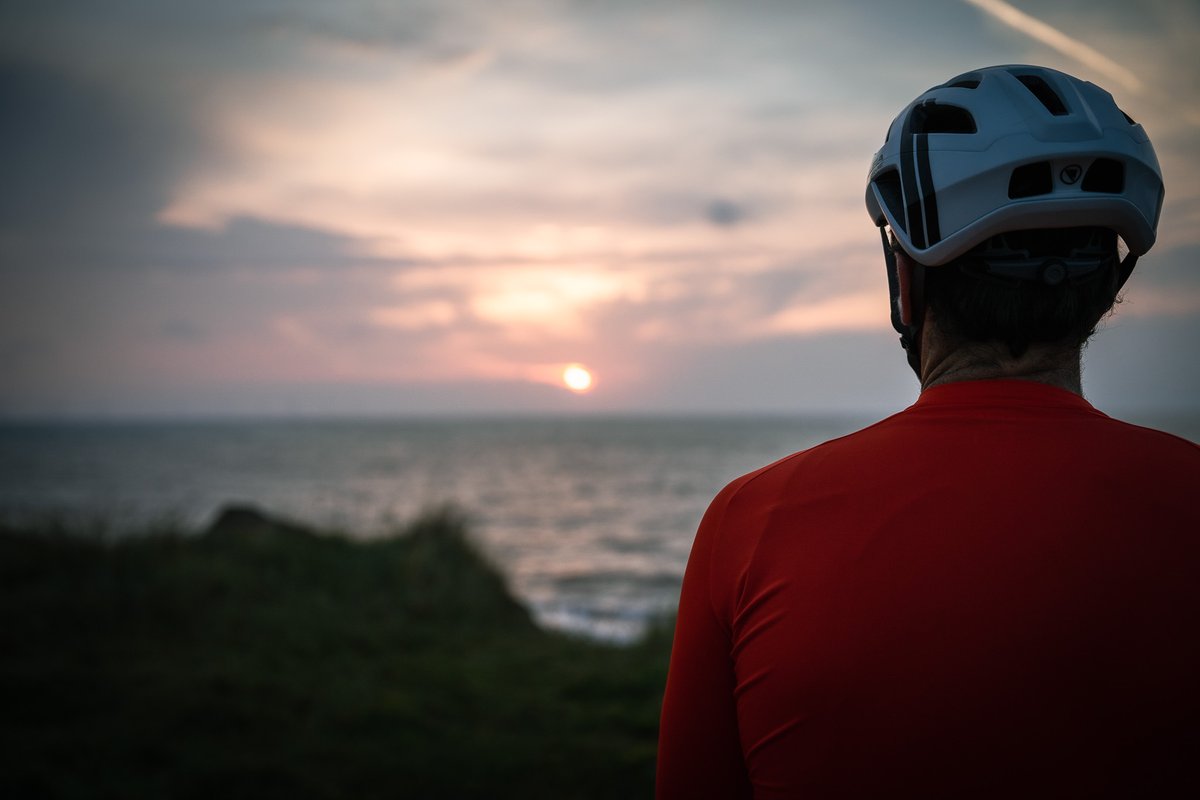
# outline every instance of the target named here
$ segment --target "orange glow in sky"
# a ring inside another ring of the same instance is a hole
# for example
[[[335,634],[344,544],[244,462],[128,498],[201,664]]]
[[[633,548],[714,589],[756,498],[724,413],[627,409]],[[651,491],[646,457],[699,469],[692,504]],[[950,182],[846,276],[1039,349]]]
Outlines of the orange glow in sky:
[[[137,3],[43,3],[0,15],[0,46],[11,63],[0,86],[16,128],[3,136],[5,162],[25,166],[6,179],[6,196],[22,198],[20,214],[0,214],[0,348],[7,372],[0,388],[0,419],[6,414],[404,413],[541,409],[889,409],[910,401],[914,386],[889,325],[887,287],[878,236],[864,209],[865,170],[893,117],[915,94],[956,74],[987,64],[1034,63],[1065,70],[1109,89],[1153,138],[1169,186],[1157,243],[1135,275],[1115,323],[1137,326],[1142,340],[1101,339],[1088,351],[1097,398],[1196,408],[1200,378],[1163,359],[1130,359],[1129,351],[1181,347],[1200,333],[1200,284],[1192,267],[1200,240],[1200,62],[1190,57],[1200,34],[1200,5],[1184,0],[1138,4],[1093,0],[1085,26],[1068,0],[916,0],[891,30],[863,31],[873,2],[615,4],[534,0],[500,6],[480,0],[351,0],[284,4],[266,20],[256,4],[214,0],[147,16]],[[889,50],[897,36],[913,46]],[[567,395],[592,392],[585,405]]]

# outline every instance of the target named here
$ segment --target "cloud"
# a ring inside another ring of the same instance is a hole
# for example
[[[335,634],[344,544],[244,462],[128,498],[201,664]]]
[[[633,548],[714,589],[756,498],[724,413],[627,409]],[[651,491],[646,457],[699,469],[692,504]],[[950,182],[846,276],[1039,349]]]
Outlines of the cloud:
[[[404,260],[379,258],[370,254],[368,242],[325,230],[296,225],[280,224],[247,217],[235,217],[217,229],[179,229],[158,225],[144,232],[138,248],[121,254],[127,265],[182,269],[236,269],[240,270],[313,268],[337,270],[366,266],[394,269],[405,265]]]
[[[1140,260],[1123,293],[1124,300],[1115,311],[1117,317],[1154,317],[1164,319],[1174,317],[1200,317],[1200,272],[1195,268],[1200,261],[1200,245],[1191,244],[1159,252],[1157,247]]]
[[[201,326],[187,320],[175,318],[164,320],[160,328],[161,333],[169,339],[174,339],[187,342],[194,342],[203,341],[208,338],[208,332]]]
[[[1200,261],[1200,243],[1188,244],[1174,248],[1168,247],[1161,248],[1156,247],[1139,261],[1134,274],[1139,282],[1165,289],[1179,288],[1200,289],[1200,269],[1196,269]]]
[[[458,321],[460,314],[455,304],[444,301],[433,300],[413,303],[377,307],[370,310],[369,319],[372,324],[385,328],[403,330],[420,330],[432,328],[446,328]]]
[[[705,216],[713,224],[719,227],[734,227],[747,217],[747,211],[737,203],[723,199],[715,199],[708,204],[705,210]]]
[[[1115,315],[1106,320],[1084,352],[1084,394],[1102,410],[1125,416],[1141,411],[1183,411],[1195,420],[1196,398],[1200,396],[1200,370],[1193,368],[1194,354],[1200,346],[1200,315],[1195,314],[1163,317],[1148,315],[1127,314],[1123,303]],[[1136,275],[1130,281],[1131,304],[1136,302]]]
[[[1116,81],[1128,90],[1136,92],[1142,90],[1144,84],[1133,72],[1084,42],[1078,40],[1001,0],[964,0],[1012,28],[1048,46],[1090,68]]]
[[[3,12],[0,149],[7,183],[0,206],[0,346],[8,371],[0,405],[93,397],[97,407],[194,395],[231,409],[257,398],[268,407],[294,390],[357,409],[354,391],[420,404],[438,392],[372,394],[388,383],[444,384],[448,398],[500,381],[495,403],[541,402],[506,386],[572,360],[588,363],[601,379],[589,402],[687,404],[689,392],[753,406],[753,381],[795,355],[796,371],[831,370],[830,390],[772,376],[783,396],[855,399],[865,383],[850,376],[874,336],[904,370],[889,333],[878,244],[862,206],[863,172],[893,113],[922,89],[966,69],[1047,47],[1032,36],[996,36],[975,5],[924,0],[879,26],[879,8],[865,2],[707,4],[621,1],[351,0],[345,3],[224,0],[150,8],[145,0],[32,4]],[[1149,87],[1131,101],[1156,140],[1168,179],[1167,211],[1158,246],[1131,287],[1130,316],[1189,318],[1193,275],[1183,265],[1197,239],[1195,130],[1175,109],[1196,108],[1191,49],[1196,17],[1154,2],[1129,25],[1114,2],[1089,13],[1086,41],[1174,98],[1168,109]],[[1055,3],[1037,12],[1061,32],[1072,8]]]
[[[0,196],[0,224],[7,230],[36,231],[38,235],[69,235],[83,229],[92,231],[150,216],[166,199],[172,182],[199,152],[201,144],[186,123],[141,105],[107,86],[75,77],[62,70],[32,62],[11,60],[0,63],[0,105],[6,110],[4,123],[0,128],[0,162],[3,166],[5,190]]]
[[[799,414],[821,411],[873,416],[913,402],[919,387],[893,337],[883,332],[865,332],[828,332],[801,339],[777,338],[715,343],[661,350],[653,347],[644,355],[648,371],[638,377],[640,401],[652,408],[699,413],[751,409],[759,412]]]

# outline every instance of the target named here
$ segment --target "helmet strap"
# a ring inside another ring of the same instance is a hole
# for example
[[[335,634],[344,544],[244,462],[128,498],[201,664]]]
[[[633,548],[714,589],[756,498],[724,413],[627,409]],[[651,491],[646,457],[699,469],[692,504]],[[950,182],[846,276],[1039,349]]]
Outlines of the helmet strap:
[[[893,327],[900,336],[900,343],[906,354],[908,363],[919,379],[921,357],[920,353],[921,329],[923,322],[925,306],[924,299],[925,266],[913,261],[906,300],[909,305],[909,321],[905,323],[901,310],[901,283],[896,255],[885,228],[881,225],[880,229],[885,259],[891,305],[891,319]]]

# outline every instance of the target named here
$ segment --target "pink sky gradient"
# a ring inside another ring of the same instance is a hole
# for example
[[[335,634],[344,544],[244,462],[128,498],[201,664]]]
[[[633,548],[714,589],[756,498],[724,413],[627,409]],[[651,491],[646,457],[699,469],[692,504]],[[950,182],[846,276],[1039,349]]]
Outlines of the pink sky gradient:
[[[213,3],[186,9],[154,9],[132,1],[12,11],[0,39],[10,60],[3,86],[28,113],[3,148],[18,174],[12,212],[0,224],[0,345],[10,374],[0,390],[0,416],[589,411],[887,411],[910,403],[917,390],[888,326],[886,291],[877,238],[861,202],[866,166],[892,116],[914,95],[958,72],[986,64],[1028,62],[1064,69],[1108,87],[1154,137],[1169,192],[1157,246],[1138,268],[1118,315],[1089,349],[1088,396],[1119,408],[1200,410],[1200,380],[1191,354],[1200,337],[1200,93],[1200,11],[1194,3],[1031,2],[921,0],[896,19],[888,3],[481,2]],[[562,368],[578,361],[595,373],[595,389],[575,395],[561,386]],[[1129,364],[1129,347],[1157,351]]]

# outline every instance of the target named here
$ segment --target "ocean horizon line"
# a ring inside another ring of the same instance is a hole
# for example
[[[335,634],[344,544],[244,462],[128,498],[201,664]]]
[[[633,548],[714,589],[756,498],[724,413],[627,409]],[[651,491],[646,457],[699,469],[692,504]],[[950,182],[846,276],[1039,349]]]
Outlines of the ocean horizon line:
[[[537,422],[721,421],[818,420],[877,420],[903,409],[901,408],[870,410],[841,409],[821,410],[662,410],[549,411],[523,410],[499,411],[414,411],[373,413],[333,412],[258,413],[214,412],[179,414],[124,414],[0,415],[0,428],[38,427],[119,426],[211,424],[338,423],[376,423]],[[1199,409],[1191,414],[1200,416]]]
[[[794,422],[803,420],[867,425],[904,410],[905,405],[886,408],[796,410],[778,409],[684,409],[678,410],[644,409],[583,411],[557,410],[440,411],[426,410],[386,412],[239,412],[159,413],[93,413],[26,415],[0,415],[0,429],[147,428],[171,426],[276,425],[468,424],[557,423],[715,422],[724,423],[781,421]],[[1173,433],[1195,440],[1200,432],[1200,408],[1180,406],[1161,407],[1117,408],[1099,406],[1098,410],[1116,419]]]

